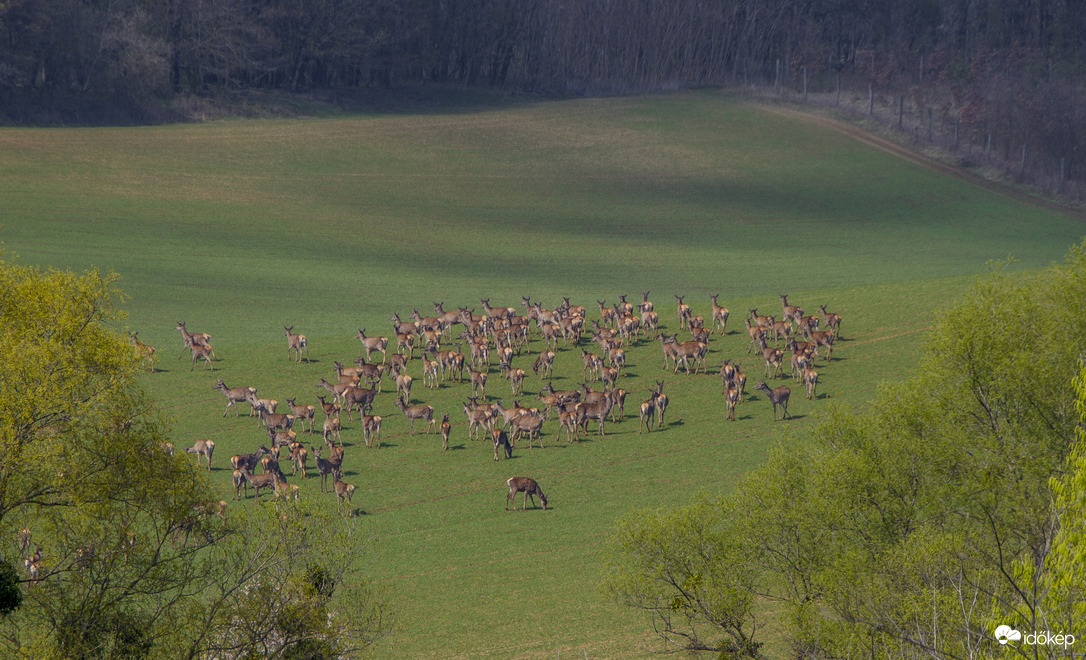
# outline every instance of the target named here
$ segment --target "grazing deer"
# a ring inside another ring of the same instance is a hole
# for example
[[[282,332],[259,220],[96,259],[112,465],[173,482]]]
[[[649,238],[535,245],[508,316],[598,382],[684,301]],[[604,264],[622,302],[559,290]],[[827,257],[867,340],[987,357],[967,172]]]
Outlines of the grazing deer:
[[[155,371],[155,355],[156,349],[151,345],[143,342],[138,339],[138,331],[130,333],[130,337],[141,360],[146,361],[148,365],[148,371],[154,373]]]
[[[197,465],[199,465],[201,456],[205,457],[207,461],[207,466],[209,473],[211,470],[211,461],[215,446],[214,442],[210,440],[198,440],[193,446],[185,448],[187,453],[193,453],[197,454]]]
[[[429,434],[434,428],[436,424],[434,417],[434,408],[428,404],[421,404],[408,406],[402,397],[396,399],[396,404],[410,421],[410,434],[414,434],[413,426],[416,419],[424,419],[428,422],[426,434]]]
[[[832,330],[839,337],[839,329],[841,321],[841,317],[839,314],[826,312],[826,305],[820,305],[820,311],[822,319],[822,323],[828,330]]]
[[[387,356],[387,346],[389,341],[389,337],[367,337],[364,328],[358,330],[356,336],[362,343],[366,352],[366,359],[369,360],[372,352],[377,350],[383,354],[383,363]]]
[[[533,372],[541,378],[548,379],[552,377],[554,360],[556,356],[555,352],[547,348],[540,352],[532,366]]]
[[[790,393],[790,388],[784,385],[771,389],[763,379],[755,389],[764,391],[771,401],[773,405],[774,421],[777,421],[777,410],[778,406],[783,410],[782,418],[792,419],[787,410]]]
[[[524,493],[522,508],[526,509],[529,498],[531,498],[533,505],[533,509],[536,506],[534,497],[538,496],[544,510],[546,510],[548,501],[546,496],[541,489],[537,482],[533,479],[526,477],[512,477],[506,481],[509,488],[507,498],[506,509],[507,511],[511,502],[513,505],[513,509],[517,510],[515,503],[515,495],[518,493]]]
[[[256,388],[244,387],[228,388],[221,379],[218,379],[216,384],[211,388],[221,390],[228,400],[228,404],[224,410],[223,418],[231,406],[235,408],[235,417],[239,416],[239,410],[236,405],[238,402],[249,402],[250,396],[255,397],[257,391]]]
[[[498,462],[500,450],[504,452],[506,459],[510,459],[513,457],[511,445],[508,436],[504,430],[500,429],[492,429],[491,433],[494,451],[494,460]]]
[[[451,424],[449,420],[448,414],[444,414],[439,428],[442,440],[443,451],[447,451],[449,447],[449,440],[451,432]]]
[[[305,422],[309,421],[309,432],[313,433],[313,425],[315,418],[315,407],[311,405],[300,405],[296,404],[296,397],[286,399],[286,400],[291,409],[292,413],[296,420],[301,419],[304,432]]]
[[[722,336],[726,334],[726,324],[730,314],[730,310],[726,307],[718,304],[718,298],[720,294],[715,294],[711,296],[712,308],[712,328],[714,329],[719,325]]]
[[[307,341],[305,335],[292,333],[293,326],[288,327],[284,327],[285,335],[288,340],[288,359],[290,356],[291,352],[296,352],[298,356],[298,362],[301,362],[303,350],[304,350],[306,362],[310,362],[308,351]]]
[[[355,486],[341,481],[338,477],[334,479],[333,488],[337,498],[337,513],[340,509],[345,499],[350,508],[353,494],[356,488]],[[354,513],[352,508],[349,513],[352,517]]]

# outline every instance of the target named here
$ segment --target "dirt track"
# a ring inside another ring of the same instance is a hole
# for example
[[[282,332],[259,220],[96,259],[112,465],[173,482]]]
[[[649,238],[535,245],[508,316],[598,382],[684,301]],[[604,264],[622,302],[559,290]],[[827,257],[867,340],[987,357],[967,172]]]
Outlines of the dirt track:
[[[802,111],[763,104],[759,104],[765,111],[800,119],[843,133],[886,152],[949,176],[951,176],[1028,205],[1061,213],[1086,221],[1086,212],[1045,199],[994,181],[989,180],[957,167],[942,162],[910,149],[900,144],[873,134],[857,126],[841,121]]]

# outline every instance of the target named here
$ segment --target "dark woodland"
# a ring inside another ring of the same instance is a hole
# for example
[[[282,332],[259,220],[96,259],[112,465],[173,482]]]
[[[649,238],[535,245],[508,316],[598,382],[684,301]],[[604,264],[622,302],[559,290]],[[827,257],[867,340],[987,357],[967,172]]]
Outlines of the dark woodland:
[[[277,92],[359,99],[393,89],[448,86],[550,96],[637,93],[708,85],[768,89],[797,96],[846,94],[887,110],[890,122],[904,126],[907,113],[918,136],[975,145],[981,156],[1047,172],[1041,184],[1056,189],[1084,175],[1086,13],[1078,0],[552,0],[6,0],[0,3],[0,122],[23,124],[141,123],[187,119],[200,101],[244,93]]]

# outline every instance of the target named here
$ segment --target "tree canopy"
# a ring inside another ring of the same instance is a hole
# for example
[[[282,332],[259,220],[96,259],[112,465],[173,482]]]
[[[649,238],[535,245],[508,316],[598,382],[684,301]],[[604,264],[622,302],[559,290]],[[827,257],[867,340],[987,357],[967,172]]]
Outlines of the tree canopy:
[[[35,269],[0,260],[0,423],[0,648],[4,657],[293,657],[351,656],[387,633],[390,624],[386,604],[351,570],[366,542],[338,523],[333,512],[302,504],[230,510],[215,497],[203,471],[170,451],[167,423],[155,404],[138,389],[134,376],[143,358],[130,340],[112,327],[124,318],[116,275]]]
[[[657,632],[681,648],[714,650],[727,657],[759,657],[759,644],[752,635],[770,613],[798,657],[927,656],[957,658],[984,656],[999,646],[993,631],[1002,624],[1023,631],[1073,632],[1081,617],[1082,520],[1084,512],[1081,431],[1083,407],[1082,346],[1086,345],[1086,247],[1078,245],[1061,265],[1020,280],[997,270],[966,291],[958,302],[938,316],[915,374],[903,382],[882,384],[876,398],[864,412],[833,408],[808,437],[790,440],[773,450],[765,466],[749,475],[730,495],[674,511],[633,513],[615,529],[604,579],[604,590],[620,602],[641,607],[649,601],[679,604],[676,610],[651,609]],[[723,614],[689,608],[690,574],[698,585],[715,588]],[[1041,654],[1065,650],[1045,646]]]

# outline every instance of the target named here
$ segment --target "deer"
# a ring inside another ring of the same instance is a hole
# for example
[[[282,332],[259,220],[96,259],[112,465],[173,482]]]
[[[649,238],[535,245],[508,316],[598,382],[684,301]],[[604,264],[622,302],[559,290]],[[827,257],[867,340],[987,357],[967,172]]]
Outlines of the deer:
[[[192,361],[190,371],[193,371],[196,363],[201,359],[205,360],[204,368],[210,367],[211,371],[214,371],[214,367],[211,361],[213,350],[210,344],[202,345],[193,344],[191,347]]]
[[[408,405],[403,397],[396,398],[396,404],[409,420],[411,425],[410,430],[411,435],[415,434],[413,426],[416,419],[426,419],[428,424],[426,433],[429,434],[434,428],[436,424],[434,417],[434,409],[430,404]]]
[[[597,300],[600,312],[600,323],[609,327],[613,327],[615,320],[615,312],[613,308],[606,306],[606,300]]]
[[[389,341],[389,337],[367,337],[365,328],[360,328],[355,336],[360,340],[364,347],[366,354],[366,359],[369,360],[372,352],[377,350],[383,354],[383,363],[387,356],[387,346]]]
[[[506,319],[515,315],[516,311],[514,308],[508,307],[491,307],[489,304],[490,298],[485,299],[480,299],[484,309],[489,317],[500,319]]]
[[[681,362],[687,374],[690,374],[689,360],[693,359],[695,362],[695,374],[704,368],[704,359],[707,352],[707,345],[703,342],[691,340],[680,343],[677,342],[677,335],[672,335],[664,341],[674,346],[675,362],[673,373],[677,373],[679,362]]]
[[[654,392],[654,402],[658,413],[659,419],[657,428],[662,428],[664,425],[664,418],[669,402],[668,396],[663,392],[664,388],[664,381],[656,381],[657,386]]]
[[[239,416],[239,410],[236,405],[238,402],[248,402],[251,396],[254,398],[257,392],[256,388],[246,387],[227,388],[222,379],[218,379],[216,384],[211,388],[221,390],[228,400],[228,404],[224,410],[223,417],[225,417],[230,407],[235,407],[235,417]]]
[[[763,379],[755,389],[764,391],[773,404],[774,420],[777,421],[777,410],[779,406],[783,410],[782,418],[792,419],[787,410],[788,402],[790,395],[790,388],[784,385],[771,389]]]
[[[608,361],[610,366],[616,369],[620,372],[626,368],[626,358],[625,351],[621,348],[616,348],[608,349]]]
[[[787,299],[788,294],[778,294],[782,305],[782,315],[783,319],[790,322],[794,321],[798,326],[802,325],[802,318],[804,315],[804,310],[800,307],[788,304]]]
[[[652,333],[652,339],[655,340],[659,329],[659,315],[650,308],[646,309],[643,302],[640,311],[640,320],[641,326]]]
[[[722,365],[719,373],[722,379],[722,394],[725,394],[728,386],[734,383],[735,377],[737,370],[736,366],[731,364],[730,359],[722,360]]]
[[[325,493],[326,482],[329,475],[333,476],[333,484],[340,478],[341,468],[341,461],[337,461],[332,459],[326,459],[321,457],[321,448],[315,446],[312,448],[314,455],[321,482],[320,487],[320,493]]]
[[[515,503],[515,495],[518,493],[524,493],[524,498],[522,508],[526,509],[529,498],[532,498],[533,508],[536,506],[534,497],[538,497],[542,505],[543,510],[546,511],[548,500],[538,484],[534,479],[526,477],[512,477],[507,480],[509,491],[507,497],[506,510],[508,511],[509,503],[513,503],[513,509],[517,510]]]
[[[618,421],[624,419],[624,404],[628,392],[621,388],[612,388],[609,393],[612,402],[611,413],[611,422],[616,424],[616,412]]]
[[[372,406],[376,393],[374,389],[366,389],[358,387],[349,387],[343,392],[342,399],[342,404],[348,413],[349,419],[353,420],[353,407],[358,406],[363,414],[373,407]]]
[[[405,372],[396,375],[395,380],[397,397],[402,392],[403,397],[408,400],[410,400],[410,392],[414,378]]]
[[[677,313],[680,324],[680,329],[689,329],[689,321],[691,314],[691,310],[690,306],[684,303],[685,296],[678,296],[676,293],[675,297],[678,301],[677,308]]]
[[[273,487],[282,478],[278,472],[272,472],[259,475],[254,475],[248,467],[244,465],[238,468],[245,480],[254,487],[255,493],[255,499],[259,502],[259,495],[261,488]]]
[[[251,388],[247,397],[247,400],[251,406],[250,417],[255,416],[260,417],[261,412],[275,413],[279,402],[273,399],[259,398],[256,395],[257,391],[255,388]]]
[[[298,356],[298,362],[301,362],[303,350],[304,350],[306,362],[310,362],[308,351],[307,341],[305,335],[300,334],[296,334],[292,332],[294,326],[284,327],[286,337],[288,341],[288,359],[290,356],[291,352],[296,352]]]
[[[509,379],[512,391],[512,395],[515,396],[519,394],[523,394],[523,382],[526,374],[524,370],[519,368],[508,368],[506,371],[506,377]]]
[[[741,365],[738,363],[735,364],[736,371],[735,378],[734,377],[735,384],[739,392],[738,403],[742,403],[745,391],[745,387],[747,380],[747,375],[741,371]]]
[[[443,306],[444,302],[435,302],[433,305],[434,310],[439,316],[441,320],[442,326],[446,330],[455,324],[460,322],[460,314],[459,310],[444,310]]]
[[[499,451],[503,451],[507,460],[513,458],[512,449],[508,436],[504,430],[500,429],[492,429],[491,434],[494,451],[494,461],[500,460],[499,455]]]
[[[142,342],[138,337],[138,331],[130,333],[130,337],[140,358],[148,364],[148,371],[152,373],[156,372],[155,365],[155,354],[156,350],[152,345]]]
[[[511,428],[513,435],[513,445],[522,436],[524,432],[527,432],[529,437],[529,450],[531,450],[534,438],[539,435],[541,450],[543,447],[541,432],[543,421],[541,417],[529,413],[525,413],[514,418],[511,422]]]
[[[769,379],[771,367],[773,376],[781,373],[782,368],[783,352],[781,349],[773,347],[766,347],[762,349],[765,362],[765,377]]]
[[[599,377],[599,371],[602,365],[602,359],[593,353],[581,348],[583,363],[583,377],[587,378],[590,373],[597,378]]]
[[[806,331],[806,338],[815,345],[815,354],[818,355],[818,348],[824,347],[828,349],[827,358],[827,362],[832,360],[833,343],[834,343],[836,336],[833,330],[828,330],[824,331]]]
[[[180,321],[175,328],[182,333],[184,345],[178,359],[180,359],[185,349],[191,349],[193,345],[210,346],[211,335],[204,333],[191,333],[186,330],[186,321]]]
[[[553,371],[553,365],[556,354],[553,350],[546,349],[540,352],[532,366],[533,372],[541,378],[546,379],[551,378]]]
[[[319,381],[318,386],[327,390],[333,397],[333,401],[337,403],[341,401],[344,392],[351,386],[345,383],[330,383],[322,377]]]
[[[790,358],[790,374],[794,382],[799,382],[802,378],[804,370],[808,368],[810,361],[809,355],[803,351],[794,351]]]
[[[186,448],[186,453],[193,453],[197,454],[197,465],[200,465],[200,457],[203,456],[207,461],[207,466],[209,473],[211,470],[211,460],[215,447],[215,443],[210,440],[198,440],[194,445]]]
[[[230,460],[232,468],[236,470],[240,469],[244,467],[251,472],[255,469],[261,458],[271,453],[271,450],[262,444],[256,451],[248,454],[232,456]]]
[[[580,422],[587,432],[587,425],[589,420],[597,419],[599,422],[598,435],[605,436],[605,422],[612,406],[612,402],[610,396],[604,396],[603,398],[591,401],[583,401],[577,404],[576,408]]]
[[[291,430],[295,419],[293,415],[284,413],[272,413],[261,407],[259,414],[261,421],[265,428],[272,429],[278,429]]]
[[[363,414],[361,417],[363,432],[363,438],[367,448],[372,447],[372,443],[376,440],[378,449],[381,445],[380,438],[382,418],[380,416]]]
[[[299,497],[300,487],[295,484],[290,484],[284,479],[280,473],[280,478],[275,481],[273,489],[276,500],[283,499],[298,501]]]
[[[291,447],[291,452],[290,454],[292,466],[292,475],[295,475],[300,470],[302,474],[303,478],[307,478],[307,466],[308,452],[302,443],[294,443]]]
[[[820,311],[822,319],[822,323],[828,330],[832,330],[836,336],[840,337],[839,330],[841,319],[841,315],[834,313],[830,313],[826,311],[826,305],[820,305]]]
[[[739,389],[730,383],[725,390],[725,402],[727,410],[727,419],[730,421],[736,421],[735,412],[735,408],[739,400]]]
[[[726,324],[730,314],[730,310],[726,307],[718,304],[718,298],[720,294],[711,295],[712,309],[712,328],[714,329],[719,325],[720,329],[720,333],[723,337],[726,333]]]
[[[806,398],[809,400],[816,398],[816,389],[818,378],[818,372],[806,365],[803,370],[803,379],[806,389]]]
[[[241,470],[237,469],[233,469],[232,474],[232,480],[235,493],[234,500],[241,499],[242,488],[244,487],[244,495],[246,499],[248,496],[248,482],[245,478]]]
[[[342,427],[340,418],[336,417],[329,417],[323,421],[323,429],[322,436],[326,444],[331,436],[335,441],[341,441],[341,431]]]
[[[313,433],[313,425],[315,418],[315,407],[311,405],[300,405],[296,404],[296,397],[285,399],[291,409],[291,413],[295,418],[295,420],[302,419],[302,427],[304,432],[305,422],[308,421],[309,425],[309,432]]]
[[[338,417],[340,410],[340,405],[334,402],[330,403],[325,400],[325,395],[319,395],[318,398],[326,418],[335,416]]]
[[[395,313],[390,319],[394,324],[394,330],[396,335],[398,336],[402,334],[417,335],[422,331],[417,321],[413,321],[405,322],[400,319],[399,313]]]
[[[468,404],[464,404],[463,409],[469,423],[469,440],[475,439],[477,435],[481,439],[482,429],[491,430],[492,415],[489,406],[481,408],[470,408]]]
[[[451,425],[448,414],[444,414],[439,428],[442,440],[443,451],[447,451],[449,447],[449,440],[451,432]]]
[[[640,405],[640,412],[639,435],[646,429],[651,433],[653,421],[655,421],[656,399],[656,392],[650,389],[650,398]]]
[[[342,481],[338,477],[334,479],[333,486],[334,491],[337,497],[337,513],[340,509],[345,499],[350,507],[351,505],[353,493],[357,487]],[[353,509],[349,511],[349,515],[353,516],[354,512]]]
[[[753,324],[750,318],[743,320],[751,341],[748,350],[748,355],[756,348],[760,349],[767,340],[767,331],[764,327]]]

